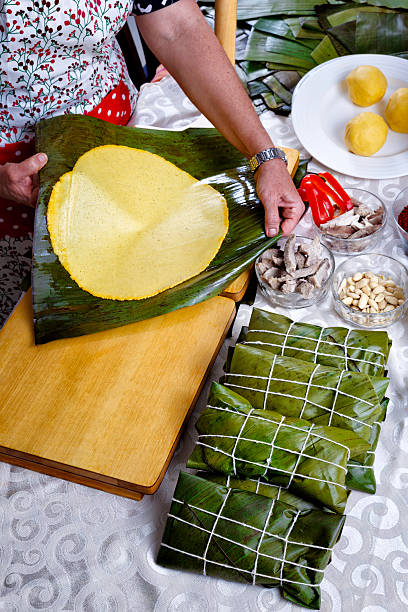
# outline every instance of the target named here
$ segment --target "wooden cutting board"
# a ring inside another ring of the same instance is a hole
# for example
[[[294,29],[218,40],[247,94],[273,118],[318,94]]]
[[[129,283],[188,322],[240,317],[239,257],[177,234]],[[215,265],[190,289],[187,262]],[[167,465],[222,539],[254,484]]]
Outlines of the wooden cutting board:
[[[217,297],[197,305],[144,321],[100,333],[35,346],[33,341],[31,291],[22,300],[0,334],[0,348],[2,359],[0,370],[0,459],[4,461],[136,499],[140,499],[143,493],[153,493],[160,484],[186,421],[203,386],[205,379],[232,322],[235,312],[235,302],[227,298]]]

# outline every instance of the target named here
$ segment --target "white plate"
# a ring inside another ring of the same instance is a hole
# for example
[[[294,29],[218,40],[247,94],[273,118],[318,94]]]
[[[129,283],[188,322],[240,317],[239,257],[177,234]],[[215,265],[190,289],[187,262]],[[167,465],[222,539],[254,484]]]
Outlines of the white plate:
[[[372,54],[359,54],[340,57],[323,63],[306,74],[299,82],[294,91],[292,103],[292,120],[295,132],[300,142],[316,160],[337,171],[354,177],[379,179],[384,178],[394,178],[408,174],[408,134],[401,134],[389,130],[386,142],[378,152],[369,157],[358,156],[348,151],[344,141],[344,132],[347,122],[361,112],[368,111],[384,115],[384,110],[391,94],[400,87],[408,87],[408,60],[392,56]],[[388,83],[387,92],[381,101],[369,107],[360,107],[352,103],[349,98],[344,80],[348,73],[359,65],[372,65],[378,67],[384,74]]]

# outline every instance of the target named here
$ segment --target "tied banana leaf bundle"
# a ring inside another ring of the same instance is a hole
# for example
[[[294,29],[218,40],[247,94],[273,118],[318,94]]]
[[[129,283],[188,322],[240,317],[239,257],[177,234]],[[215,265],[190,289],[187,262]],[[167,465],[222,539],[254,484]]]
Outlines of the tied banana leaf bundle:
[[[346,478],[346,483],[349,488],[372,494],[376,493],[376,482],[374,472],[375,451],[377,446],[381,429],[380,423],[385,420],[389,399],[385,397],[381,403],[382,413],[378,422],[373,425],[370,438],[371,449],[364,454],[349,461],[348,466],[348,470]]]
[[[278,500],[294,507],[299,510],[317,508],[313,503],[298,496],[288,490],[276,485],[263,481],[261,478],[241,479],[228,475],[229,476],[209,472],[199,471],[196,475],[201,478],[217,483],[229,488],[239,489],[252,492],[269,498]]]
[[[319,326],[301,322],[295,322],[285,316],[254,308],[251,317],[248,328],[244,328],[239,340],[241,343],[256,347],[277,354],[340,369],[364,373],[373,376],[384,376],[386,366],[392,342],[386,331],[379,331],[352,329],[341,327],[331,327],[323,328]]]
[[[187,467],[200,470],[209,470],[241,478],[259,478],[288,489],[299,495],[339,513],[343,513],[347,500],[347,488],[345,484],[348,460],[368,450],[370,445],[352,431],[312,424],[304,419],[286,417],[270,410],[256,410],[240,396],[213,382],[208,404],[195,425],[199,435],[197,444],[187,463]]]
[[[283,502],[246,491],[228,488],[193,475],[181,472],[177,483],[157,559],[159,565],[254,585],[269,587],[280,587],[285,598],[297,604],[313,609],[320,609],[320,583],[330,559],[333,547],[341,534],[345,517],[316,509],[299,510]]]
[[[357,460],[361,466],[371,465],[371,467],[361,467],[356,471],[355,464],[350,465],[354,475],[348,479],[348,486],[370,493],[375,492],[375,479],[372,467],[374,459],[373,453],[378,440],[380,424],[385,417],[385,410],[382,404],[388,383],[387,379],[380,377],[370,377],[366,374],[335,369],[287,357],[283,357],[251,346],[238,344],[235,348],[224,384],[247,399],[254,408],[261,409],[274,410],[286,416],[299,417],[304,418],[316,424],[333,426],[353,431],[372,444],[369,451]]]

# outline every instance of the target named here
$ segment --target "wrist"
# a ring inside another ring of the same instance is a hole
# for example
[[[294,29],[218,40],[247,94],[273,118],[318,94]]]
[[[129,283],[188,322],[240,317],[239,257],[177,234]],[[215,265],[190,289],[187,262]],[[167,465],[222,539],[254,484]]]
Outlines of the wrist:
[[[287,158],[285,152],[281,149],[277,147],[269,147],[269,148],[262,150],[255,155],[249,160],[249,164],[250,168],[254,174],[258,169],[262,165],[271,161],[281,160],[287,167]]]

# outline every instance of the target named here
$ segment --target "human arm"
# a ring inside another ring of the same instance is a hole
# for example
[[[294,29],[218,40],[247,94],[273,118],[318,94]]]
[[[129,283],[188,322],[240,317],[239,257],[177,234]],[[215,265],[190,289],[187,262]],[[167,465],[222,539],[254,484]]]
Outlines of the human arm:
[[[178,82],[186,94],[199,109],[228,140],[249,159],[261,150],[274,146],[270,137],[260,122],[251,102],[237,76],[234,69],[217,39],[203,17],[194,0],[180,0],[174,4],[163,9],[137,17],[137,25],[148,46]],[[265,221],[266,231],[269,236],[276,235],[281,220],[283,234],[291,233],[303,213],[304,207],[282,160],[272,160],[262,164],[255,174],[258,194],[265,208]]]
[[[38,171],[47,163],[48,159],[44,153],[39,153],[19,163],[6,163],[0,167],[0,197],[5,199],[14,201],[20,204],[35,206],[38,194]]]

